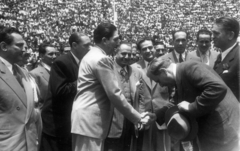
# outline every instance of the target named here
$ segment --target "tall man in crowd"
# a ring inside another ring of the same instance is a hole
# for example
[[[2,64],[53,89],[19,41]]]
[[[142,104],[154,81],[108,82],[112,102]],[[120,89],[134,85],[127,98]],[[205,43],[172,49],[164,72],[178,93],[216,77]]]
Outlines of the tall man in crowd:
[[[31,84],[30,78],[26,70],[19,67],[16,63],[21,62],[23,58],[24,46],[25,41],[20,33],[17,29],[13,28],[2,28],[0,32],[0,85],[0,96],[1,100],[0,115],[0,134],[1,132],[0,150],[13,151],[25,151],[29,150],[33,151],[37,151],[39,146],[40,141],[41,129],[41,120],[40,111],[35,108],[34,100],[36,99],[33,88]]]
[[[147,68],[150,62],[154,59],[156,50],[154,48],[152,39],[146,37],[138,41],[138,48],[140,51],[141,55],[143,59],[133,65],[135,66],[142,71],[143,75],[144,91],[144,99],[145,111],[152,112],[150,113],[155,113],[155,109],[161,108],[167,104],[168,104],[169,99],[168,88],[166,87],[162,87],[158,84],[155,82],[151,80],[146,76],[147,70]],[[138,145],[142,145],[142,151],[146,151],[165,150],[170,151],[170,138],[167,133],[166,127],[165,123],[164,125],[158,125],[158,124],[154,122],[150,127],[150,128],[145,130],[143,133],[143,143]]]
[[[49,79],[50,75],[51,66],[53,62],[59,54],[59,52],[52,46],[48,44],[40,44],[38,51],[39,51],[39,55],[41,59],[41,61],[37,68],[33,69],[30,73],[34,78],[37,85],[39,89],[39,99],[38,106],[42,107],[43,104],[45,99],[46,99],[48,88]]]
[[[69,38],[69,44],[71,47],[71,51],[64,55],[58,57],[52,65],[50,75],[48,91],[47,98],[43,105],[42,113],[43,125],[43,134],[41,146],[41,151],[70,151],[72,146],[71,135],[71,113],[73,101],[76,94],[77,86],[77,78],[79,65],[84,55],[89,51],[91,42],[88,36],[82,33],[73,33]]]
[[[240,100],[240,88],[239,90],[240,82],[240,71],[239,64],[240,52],[239,54],[240,48],[237,40],[239,33],[239,25],[238,21],[232,18],[226,17],[222,17],[217,19],[216,20],[212,30],[213,34],[213,38],[214,46],[221,49],[222,53],[219,54],[218,58],[215,63],[214,68],[214,69],[220,76],[227,85],[232,91],[238,100],[239,102]]]
[[[169,53],[161,57],[165,58],[169,58],[172,62],[176,63],[180,63],[189,60],[193,60],[200,61],[200,59],[196,57],[195,57],[188,53],[188,49],[187,51],[186,49],[188,38],[188,33],[185,31],[181,30],[176,30],[178,31],[174,31],[172,34],[174,49],[174,50]]]
[[[199,140],[198,148],[203,151],[239,151],[239,139],[238,137],[240,125],[239,111],[240,113],[239,103],[234,95],[230,89],[212,68],[204,64],[198,62],[190,61],[184,62],[179,64],[173,63],[168,59],[157,58],[153,61],[150,66],[148,70],[148,76],[153,80],[157,82],[163,86],[171,86],[176,85],[177,89],[176,95],[178,95],[178,99],[176,103],[181,113],[187,114],[198,121],[198,132],[197,136]],[[157,117],[162,116],[157,114]]]
[[[109,23],[100,23],[94,31],[94,41],[96,44],[83,59],[80,66],[79,70],[78,79],[77,94],[73,105],[72,114],[72,127],[71,131],[73,134],[73,151],[102,151],[104,146],[103,144],[106,137],[109,131],[113,114],[113,106],[128,119],[128,120],[137,125],[148,124],[153,120],[156,120],[149,114],[145,113],[140,115],[128,102],[119,87],[116,76],[113,69],[114,63],[112,59],[108,55],[112,54],[114,50],[118,47],[119,43],[119,37],[117,29],[115,26]]]
[[[197,32],[197,50],[190,52],[191,55],[200,58],[200,59],[201,62],[208,65],[213,68],[213,67],[218,55],[218,52],[211,50],[211,38],[212,33],[208,30],[206,29],[202,29]]]
[[[131,43],[126,42],[122,42],[119,47],[115,56],[114,67],[114,72],[117,78],[118,83],[123,93],[129,104],[130,104],[140,113],[144,112],[143,95],[143,90],[141,82],[142,78],[142,74],[139,70],[132,66],[130,66],[132,58],[132,54]],[[113,118],[108,136],[105,141],[104,147],[104,151],[134,151],[138,148],[137,144],[138,130],[136,126],[127,119],[115,108],[114,109]]]

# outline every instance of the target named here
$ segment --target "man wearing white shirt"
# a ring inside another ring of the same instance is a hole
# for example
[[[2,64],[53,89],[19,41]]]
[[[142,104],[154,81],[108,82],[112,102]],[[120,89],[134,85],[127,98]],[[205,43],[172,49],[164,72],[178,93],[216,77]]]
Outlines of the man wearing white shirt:
[[[197,32],[197,50],[190,52],[190,54],[196,57],[199,57],[201,62],[207,65],[208,65],[213,68],[213,67],[219,53],[211,49],[211,35],[212,35],[210,31],[206,29],[202,29]]]
[[[238,100],[239,102],[239,90],[240,78],[239,57],[239,53],[240,49],[237,40],[239,33],[239,22],[236,20],[232,18],[228,17],[223,17],[216,19],[216,20],[212,30],[213,34],[213,40],[215,47],[220,48],[222,52],[218,57],[216,61],[214,66],[214,70],[219,74],[227,85],[232,91]]]

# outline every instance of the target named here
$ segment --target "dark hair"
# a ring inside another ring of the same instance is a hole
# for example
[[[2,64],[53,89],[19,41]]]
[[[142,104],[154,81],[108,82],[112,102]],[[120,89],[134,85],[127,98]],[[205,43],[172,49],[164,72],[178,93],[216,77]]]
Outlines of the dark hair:
[[[140,52],[141,50],[141,46],[140,46],[143,42],[147,41],[151,41],[153,44],[153,39],[149,37],[145,37],[141,39],[137,42],[137,48]]]
[[[161,41],[156,41],[154,44],[154,46],[159,45],[163,45],[164,47],[165,48],[166,48],[165,44]]]
[[[40,43],[38,50],[39,54],[45,54],[46,52],[46,48],[49,47],[54,47],[48,43],[42,43],[41,45]]]
[[[219,18],[218,18],[215,20],[215,24],[218,24],[222,25],[223,29],[226,31],[233,31],[234,33],[234,38],[237,39],[239,34],[239,22],[233,18],[227,17],[221,17]]]
[[[113,35],[113,34],[117,29],[113,24],[109,23],[101,23],[101,25],[100,23],[94,31],[94,41],[96,44],[101,43],[103,37],[108,38],[106,39],[110,39]]]
[[[1,27],[0,34],[0,43],[3,42],[4,42],[9,45],[12,44],[13,40],[13,37],[11,35],[12,33],[16,33],[21,35],[21,34],[18,29],[12,27],[6,28],[8,27]]]
[[[197,38],[197,42],[199,39],[199,35],[201,34],[210,35],[210,40],[212,35],[212,34],[209,30],[205,29],[202,29],[198,31],[196,36]]]
[[[73,32],[69,38],[69,43],[70,47],[72,47],[72,43],[75,42],[76,42],[78,45],[81,41],[80,37],[85,36],[86,36],[84,33],[80,32],[74,32],[74,34]]]
[[[151,61],[148,69],[148,73],[151,73],[153,75],[157,75],[159,74],[159,70],[163,68],[165,69],[169,67],[171,63],[172,63],[170,59],[163,59],[160,57],[161,58],[156,58]]]
[[[183,32],[186,33],[186,39],[188,39],[188,32],[184,30],[175,30],[177,31],[172,31],[172,37],[173,41],[175,38],[175,34],[179,32]]]

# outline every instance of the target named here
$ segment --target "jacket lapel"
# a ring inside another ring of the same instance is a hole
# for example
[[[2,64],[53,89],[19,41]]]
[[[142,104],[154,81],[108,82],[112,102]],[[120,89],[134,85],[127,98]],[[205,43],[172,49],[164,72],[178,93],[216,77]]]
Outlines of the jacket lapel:
[[[140,65],[144,72],[143,77],[143,79],[148,87],[150,88],[148,89],[152,89],[151,81],[150,80],[147,76],[146,73],[147,75],[147,68],[145,64],[144,60],[142,60],[137,63]]]
[[[227,55],[222,61],[219,65],[217,69],[216,68],[216,72],[220,74],[221,75],[224,69],[223,70],[223,65],[226,64],[231,65],[231,63],[235,58],[236,52],[239,51],[239,46],[237,43],[236,45]]]
[[[4,64],[1,60],[0,62],[0,71],[1,69],[0,77],[14,92],[19,98],[25,107],[27,107],[27,102],[26,95],[24,91],[24,90],[20,84],[14,76]]]

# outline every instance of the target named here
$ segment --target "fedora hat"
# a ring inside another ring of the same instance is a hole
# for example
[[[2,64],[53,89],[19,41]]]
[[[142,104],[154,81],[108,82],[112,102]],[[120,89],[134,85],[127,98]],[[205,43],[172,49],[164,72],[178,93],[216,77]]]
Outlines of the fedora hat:
[[[189,115],[185,113],[181,112],[179,112],[179,110],[178,106],[173,106],[166,111],[165,116],[165,122],[167,126],[167,129],[168,133],[171,137],[181,141],[187,141],[192,140],[197,136],[198,130],[198,125],[195,119],[193,118]]]

